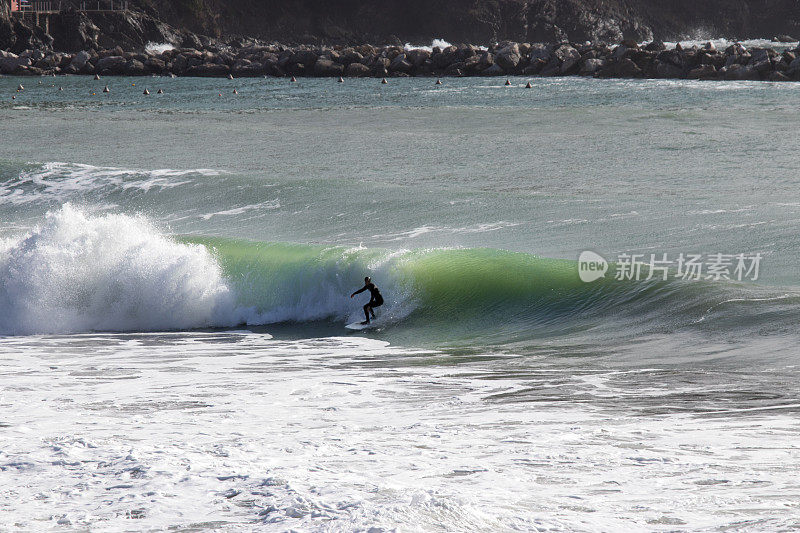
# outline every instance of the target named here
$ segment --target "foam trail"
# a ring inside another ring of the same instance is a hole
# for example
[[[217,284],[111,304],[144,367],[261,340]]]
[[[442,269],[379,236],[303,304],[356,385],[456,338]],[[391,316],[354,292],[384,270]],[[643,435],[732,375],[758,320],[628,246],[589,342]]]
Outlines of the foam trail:
[[[180,329],[210,326],[232,326],[246,319],[246,311],[236,308],[234,295],[224,278],[221,269],[208,251],[203,246],[173,242],[143,218],[116,214],[89,216],[67,204],[59,210],[48,214],[42,224],[21,238],[4,240],[0,245],[0,334],[60,333],[105,330],[118,331]]]

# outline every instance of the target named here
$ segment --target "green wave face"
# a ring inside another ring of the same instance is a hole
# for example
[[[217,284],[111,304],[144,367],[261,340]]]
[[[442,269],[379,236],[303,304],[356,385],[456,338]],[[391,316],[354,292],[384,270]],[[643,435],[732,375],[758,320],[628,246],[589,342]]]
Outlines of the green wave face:
[[[542,258],[528,254],[489,249],[436,249],[393,252],[386,250],[252,242],[208,237],[182,237],[181,242],[202,244],[214,253],[235,293],[240,306],[252,308],[257,323],[331,321],[352,321],[362,317],[361,307],[368,299],[367,293],[350,300],[349,294],[363,285],[363,276],[371,276],[387,302],[379,311],[388,330],[420,338],[466,341],[479,337],[484,341],[503,343],[589,331],[594,338],[643,335],[652,332],[692,327],[702,329],[728,328],[733,333],[759,313],[753,295],[742,287],[721,284],[668,281],[635,282],[603,279],[588,284],[579,280],[576,261]],[[745,294],[742,304],[725,304],[730,300]]]

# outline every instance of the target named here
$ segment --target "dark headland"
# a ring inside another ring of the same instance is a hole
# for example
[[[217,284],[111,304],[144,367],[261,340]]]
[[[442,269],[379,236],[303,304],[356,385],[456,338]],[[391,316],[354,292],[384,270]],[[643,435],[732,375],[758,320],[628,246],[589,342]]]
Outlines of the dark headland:
[[[737,43],[717,49],[711,44],[681,48],[664,46],[663,42],[702,37],[721,37],[732,41],[763,38],[792,43],[800,33],[800,11],[795,0],[563,0],[342,0],[272,1],[232,0],[99,0],[72,3],[68,0],[22,4],[13,0],[0,0],[0,74],[15,75],[81,74],[90,75],[264,76],[377,77],[404,76],[581,76],[637,78],[673,78],[800,81],[800,45],[779,45],[747,48]],[[429,49],[406,49],[404,43],[429,44],[436,37],[455,43]]]

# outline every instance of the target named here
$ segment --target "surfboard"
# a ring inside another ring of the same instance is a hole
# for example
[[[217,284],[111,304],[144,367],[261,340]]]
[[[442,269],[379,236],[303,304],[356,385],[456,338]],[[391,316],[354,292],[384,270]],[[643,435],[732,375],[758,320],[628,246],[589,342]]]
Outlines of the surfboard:
[[[373,319],[370,323],[366,324],[362,324],[361,321],[351,323],[346,325],[345,328],[352,330],[357,330],[355,331],[371,329],[376,327],[380,324],[376,324],[376,320]]]

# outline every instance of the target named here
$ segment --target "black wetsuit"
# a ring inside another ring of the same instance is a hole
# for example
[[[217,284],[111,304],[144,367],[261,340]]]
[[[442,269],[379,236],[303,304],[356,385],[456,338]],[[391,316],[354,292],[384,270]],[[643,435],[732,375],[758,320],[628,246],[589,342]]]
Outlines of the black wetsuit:
[[[353,293],[353,296],[365,291],[365,290],[369,290],[371,294],[371,298],[369,302],[364,305],[364,310],[367,323],[370,321],[369,308],[374,308],[383,305],[384,300],[378,288],[374,283],[370,282],[361,289]]]

